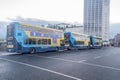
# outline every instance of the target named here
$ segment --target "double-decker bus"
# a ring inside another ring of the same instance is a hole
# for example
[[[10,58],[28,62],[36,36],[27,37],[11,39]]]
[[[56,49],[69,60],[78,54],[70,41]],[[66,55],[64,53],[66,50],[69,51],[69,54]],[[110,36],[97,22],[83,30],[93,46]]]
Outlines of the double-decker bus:
[[[90,47],[88,48],[101,48],[102,46],[102,37],[92,36],[90,36]]]
[[[65,41],[65,46],[66,46],[68,50],[73,49],[88,49],[90,40],[89,35],[83,34],[72,32],[66,32],[64,33]]]
[[[71,32],[66,32],[64,33],[65,41],[65,46],[66,46],[68,50],[73,49],[87,49],[96,48],[94,49],[98,48],[101,48],[102,46],[102,38],[101,37],[93,36],[88,35],[79,33]]]
[[[7,27],[7,51],[12,52],[27,53],[29,52],[30,53],[42,52],[47,51],[51,51],[56,50],[56,51],[60,50],[64,50],[64,33],[63,31],[49,28],[47,28],[39,26],[35,26],[28,24],[21,23],[17,22],[14,22],[10,24]]]

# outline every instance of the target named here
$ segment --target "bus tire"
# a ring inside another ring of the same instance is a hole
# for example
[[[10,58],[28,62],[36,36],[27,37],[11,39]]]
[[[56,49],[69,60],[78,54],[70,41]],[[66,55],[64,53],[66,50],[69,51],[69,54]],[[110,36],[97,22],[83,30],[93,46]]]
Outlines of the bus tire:
[[[36,52],[35,48],[30,48],[30,54],[35,54]]]

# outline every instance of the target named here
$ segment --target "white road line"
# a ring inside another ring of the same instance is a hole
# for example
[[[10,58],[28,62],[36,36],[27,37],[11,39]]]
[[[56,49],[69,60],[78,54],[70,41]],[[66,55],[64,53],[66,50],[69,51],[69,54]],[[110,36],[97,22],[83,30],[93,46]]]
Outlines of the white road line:
[[[94,59],[97,59],[102,57],[100,56],[96,56],[98,57],[94,57]]]
[[[117,68],[106,66],[99,65],[90,63],[82,62],[82,64],[85,64],[93,66],[105,68],[113,70],[120,71],[120,69],[118,68]]]
[[[39,55],[35,56],[36,55],[32,56],[34,55],[29,55],[27,56],[39,57],[52,59],[65,61],[69,62],[80,63],[85,61],[87,60],[76,61],[70,60],[59,58],[48,57],[42,56],[37,56]]]
[[[76,80],[82,80],[82,79],[68,75],[61,73],[51,70],[37,66],[25,63],[17,61],[12,60],[10,59],[0,58],[2,60],[3,60],[15,63],[27,66],[37,69],[38,69],[49,72],[59,75],[70,78]]]
[[[69,60],[58,58],[49,57],[39,56],[34,56],[35,57],[40,57],[53,59],[65,61],[77,63],[87,64],[87,65],[99,67],[108,69],[120,71],[120,69],[118,68],[117,68],[106,66],[99,65],[90,63],[85,62],[86,60],[77,61]],[[27,55],[29,56],[33,56],[33,55]]]
[[[82,61],[78,61],[78,63],[80,63],[83,62],[88,60],[80,60]]]
[[[20,54],[18,53],[11,53],[3,52],[5,53],[1,53],[0,56],[4,56],[9,55]]]

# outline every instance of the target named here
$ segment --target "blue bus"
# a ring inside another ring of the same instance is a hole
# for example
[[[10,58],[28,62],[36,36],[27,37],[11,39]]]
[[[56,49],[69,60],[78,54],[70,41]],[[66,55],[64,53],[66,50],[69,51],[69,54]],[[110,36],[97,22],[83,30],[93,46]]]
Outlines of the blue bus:
[[[100,37],[94,36],[90,36],[90,41],[89,48],[95,48],[93,49],[100,48],[102,47],[102,38]]]
[[[40,52],[49,51],[53,51],[64,50],[64,33],[63,31],[49,28],[47,28],[39,26],[35,26],[28,24],[21,23],[17,22],[14,22],[10,24],[7,27],[7,51],[10,52],[26,53],[33,53]]]
[[[65,45],[68,50],[73,49],[88,49],[90,40],[89,35],[83,34],[72,32],[66,32],[64,33],[65,41]]]
[[[68,50],[75,49],[86,49],[97,48],[101,48],[102,46],[102,38],[100,37],[95,36],[91,36],[84,34],[72,32],[66,32],[64,33],[65,41],[65,45]]]

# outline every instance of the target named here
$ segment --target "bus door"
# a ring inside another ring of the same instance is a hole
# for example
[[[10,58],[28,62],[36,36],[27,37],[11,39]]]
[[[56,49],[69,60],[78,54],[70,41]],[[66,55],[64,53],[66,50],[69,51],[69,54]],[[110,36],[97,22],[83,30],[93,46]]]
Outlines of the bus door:
[[[90,47],[93,47],[94,45],[94,41],[95,43],[94,38],[95,37],[90,36]]]
[[[7,51],[10,52],[14,52],[14,46],[15,48],[14,44],[15,40],[14,39],[14,27],[12,25],[8,25],[7,28]]]
[[[64,33],[65,45],[66,46],[70,46],[70,34],[68,33]]]
[[[67,47],[73,47],[70,37],[72,37],[70,35],[72,34],[69,33],[64,33],[65,45]]]

